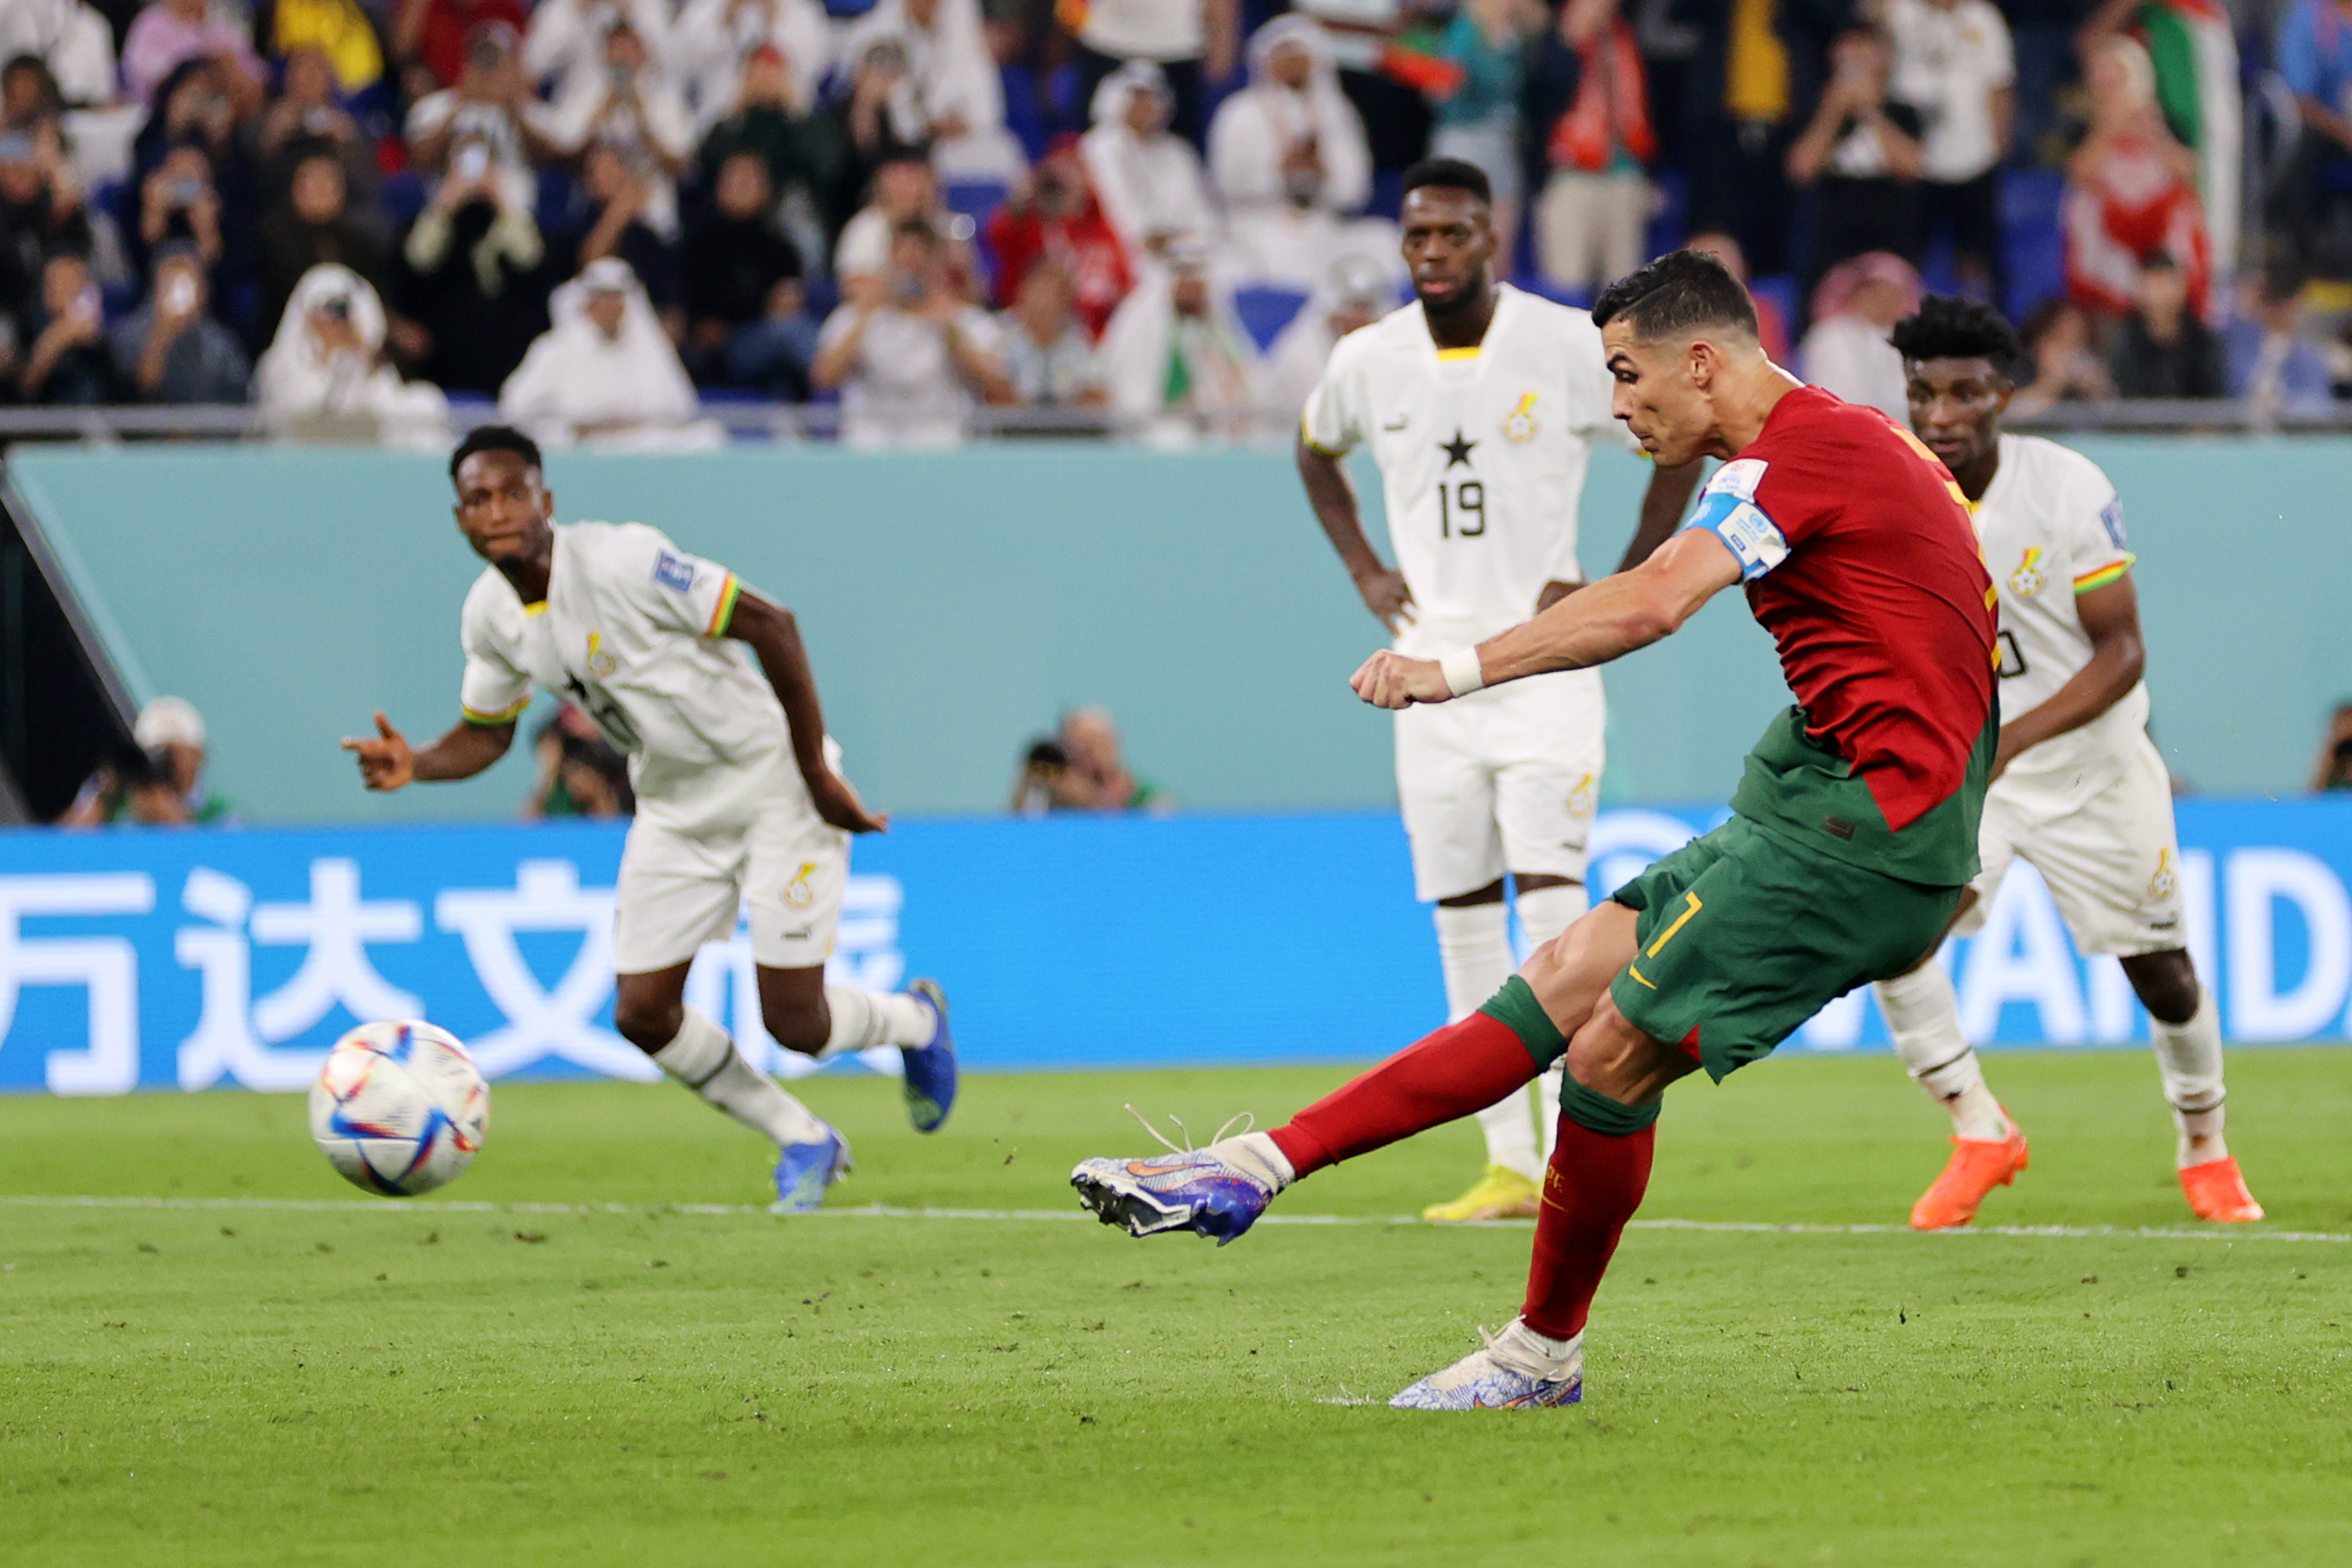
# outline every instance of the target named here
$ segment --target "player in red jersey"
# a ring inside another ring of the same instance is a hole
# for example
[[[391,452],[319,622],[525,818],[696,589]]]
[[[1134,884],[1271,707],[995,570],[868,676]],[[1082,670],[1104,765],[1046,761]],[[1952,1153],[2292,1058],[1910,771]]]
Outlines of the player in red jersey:
[[[1677,251],[1612,284],[1593,309],[1615,382],[1614,412],[1661,464],[1725,458],[1687,526],[1639,566],[1577,592],[1528,623],[1434,660],[1379,652],[1352,679],[1359,696],[1383,708],[1441,701],[1505,680],[1607,662],[1672,634],[1717,592],[1744,582],[1752,614],[1773,636],[1796,705],[1777,717],[1748,758],[1728,823],[1658,862],[1546,946],[1481,1010],[1424,1039],[1268,1132],[1246,1134],[1169,1158],[1084,1161],[1072,1176],[1087,1207],[1138,1236],[1184,1228],[1224,1241],[1245,1231],[1278,1191],[1314,1171],[1478,1110],[1565,1055],[1559,1139],[1544,1184],[1528,1294],[1518,1319],[1465,1360],[1405,1389],[1391,1403],[1413,1409],[1563,1405],[1580,1396],[1582,1332],[1594,1290],[1647,1184],[1655,1121],[1665,1086],[1702,1067],[1717,1080],[1774,1047],[1827,1002],[1864,982],[1906,970],[1937,942],[1977,865],[1977,827],[1997,738],[1994,595],[1957,487],[1926,447],[1884,416],[1799,384],[1765,358],[1747,293],[1712,257]]]

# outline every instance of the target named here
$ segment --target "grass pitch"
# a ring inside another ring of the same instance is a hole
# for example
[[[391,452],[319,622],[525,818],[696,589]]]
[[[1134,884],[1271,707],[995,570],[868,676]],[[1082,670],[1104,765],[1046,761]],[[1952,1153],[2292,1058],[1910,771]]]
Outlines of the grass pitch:
[[[1529,1232],[1379,1223],[1466,1185],[1478,1156],[1465,1124],[1315,1178],[1274,1211],[1370,1223],[1268,1226],[1223,1251],[1185,1237],[1138,1242],[1082,1221],[681,1212],[663,1205],[760,1204],[762,1146],[667,1085],[501,1087],[488,1152],[443,1203],[364,1204],[309,1148],[299,1099],[228,1094],[104,1101],[0,1100],[0,1563],[1128,1563],[2091,1564],[2352,1562],[2352,1053],[2276,1050],[2233,1056],[2231,1141],[2273,1221],[2227,1237],[2194,1233],[2169,1170],[2170,1130],[2144,1055],[1996,1058],[1993,1079],[2034,1141],[2033,1169],[1988,1204],[1983,1224],[2074,1228],[2042,1236],[1672,1229],[1655,1221],[1896,1226],[1941,1160],[1941,1121],[1887,1059],[1786,1059],[1671,1094],[1650,1199],[1596,1305],[1584,1405],[1559,1412],[1432,1416],[1361,1405],[1457,1356],[1517,1307]],[[1272,1071],[976,1078],[941,1135],[912,1135],[886,1081],[824,1078],[801,1090],[858,1149],[840,1204],[1076,1212],[1066,1173],[1076,1157],[1145,1147],[1121,1101],[1208,1130],[1234,1109],[1276,1120],[1345,1075]],[[75,1206],[72,1197],[249,1200],[254,1206]]]

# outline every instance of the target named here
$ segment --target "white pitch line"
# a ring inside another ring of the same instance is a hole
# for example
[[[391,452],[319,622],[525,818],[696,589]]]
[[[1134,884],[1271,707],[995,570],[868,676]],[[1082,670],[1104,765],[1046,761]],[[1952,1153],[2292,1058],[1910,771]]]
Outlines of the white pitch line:
[[[158,1210],[249,1210],[305,1213],[401,1215],[497,1214],[582,1216],[614,1215],[769,1216],[769,1210],[758,1205],[516,1203],[432,1201],[19,1195],[0,1194],[0,1206],[58,1209]],[[1982,1226],[1925,1234],[1933,1237],[1987,1237],[2029,1239],[2135,1239],[2235,1242],[2239,1240],[2352,1244],[2352,1234],[2276,1230],[2095,1226]],[[870,1219],[874,1218],[994,1222],[1084,1222],[1097,1217],[1085,1210],[988,1209],[874,1205],[829,1207],[793,1218]],[[1831,1225],[1656,1218],[1633,1220],[1627,1228],[1702,1233],[1806,1236],[1920,1236],[1908,1226],[1885,1224]],[[1258,1225],[1313,1226],[1421,1226],[1413,1215],[1265,1215]],[[1530,1220],[1470,1222],[1473,1228],[1531,1228]]]

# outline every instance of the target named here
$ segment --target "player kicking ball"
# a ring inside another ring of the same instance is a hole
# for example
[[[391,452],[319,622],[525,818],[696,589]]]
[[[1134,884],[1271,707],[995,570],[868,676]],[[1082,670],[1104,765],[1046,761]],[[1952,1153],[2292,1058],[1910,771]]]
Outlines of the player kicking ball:
[[[1496,281],[1489,180],[1474,163],[1441,157],[1406,171],[1401,228],[1416,300],[1340,340],[1304,410],[1296,458],[1310,504],[1369,607],[1405,654],[1429,656],[1503,632],[1581,586],[1577,510],[1595,437],[1622,444],[1600,334],[1588,316]],[[1507,870],[1530,945],[1548,943],[1587,910],[1586,858],[1604,753],[1604,693],[1598,670],[1568,670],[1395,715],[1396,776],[1419,899],[1432,903],[1450,1021],[1461,1019],[1497,989],[1516,967],[1503,894]],[[1485,1174],[1461,1197],[1423,1209],[1423,1219],[1444,1224],[1534,1215],[1559,1079],[1556,1065],[1532,1097],[1521,1088],[1477,1113],[1487,1149]],[[1378,464],[1398,570],[1390,570],[1367,542],[1343,456],[1367,445]],[[1676,523],[1697,476],[1696,464],[1653,473],[1631,561],[1646,554]]]
[[[846,1140],[750,1062],[718,1023],[683,1004],[688,968],[701,945],[730,937],[747,906],[763,1024],[782,1047],[820,1058],[888,1045],[902,1050],[908,1112],[918,1131],[935,1131],[951,1110],[958,1081],[943,992],[924,979],[893,995],[824,983],[846,878],[850,836],[887,828],[841,775],[794,617],[716,564],[679,551],[660,532],[641,523],[556,523],[537,445],[517,430],[492,425],[468,434],[451,458],[458,530],[488,564],[463,604],[462,720],[430,746],[416,751],[380,711],[377,739],[345,740],[372,791],[477,775],[506,753],[534,685],[583,708],[629,759],[637,807],[624,849],[617,889],[615,1028],[674,1079],[781,1147],[774,1175],[779,1212],[811,1212],[851,1163]]]
[[[1687,525],[1637,567],[1582,589],[1521,626],[1431,661],[1378,652],[1351,680],[1364,700],[1387,708],[1442,703],[1509,680],[1608,662],[1672,634],[1716,594],[1743,582],[1751,612],[1773,638],[1796,703],[1775,719],[1748,757],[1727,823],[1657,862],[1533,956],[1487,1003],[1275,1128],[1170,1157],[1086,1160],[1071,1178],[1088,1208],[1139,1236],[1184,1228],[1226,1242],[1246,1231],[1277,1193],[1315,1171],[1488,1106],[1565,1056],[1561,1119],[1537,1222],[1528,1289],[1518,1318],[1480,1350],[1396,1394],[1399,1408],[1451,1409],[1559,1405],[1580,1398],[1587,1312],[1622,1230],[1644,1194],[1663,1090],[1702,1067],[1715,1080],[1763,1056],[1837,995],[1910,970],[1937,943],[1978,865],[1977,828],[1997,740],[1994,597],[1966,510],[1944,467],[1905,428],[1794,380],[1765,358],[1748,293],[1714,258],[1685,250],[1661,258],[1610,286],[1593,308],[1614,380],[1614,411],[1661,463],[1724,457]]]
[[[2168,773],[2148,733],[2144,648],[2118,495],[2090,459],[2051,441],[2000,431],[2024,349],[2007,321],[1986,305],[1930,296],[1892,335],[1906,363],[1912,427],[1953,473],[1967,498],[1999,593],[2002,728],[1979,838],[1983,870],[1963,895],[1955,931],[1976,931],[2011,862],[2021,858],[2042,873],[2082,953],[2114,955],[2149,1015],[2163,1088],[2177,1126],[2176,1166],[2189,1205],[2202,1220],[2242,1223],[2263,1218],[2224,1142],[2222,1044],[2214,997],[2201,986],[2188,952]],[[1953,984],[1933,960],[1874,987],[1904,1064],[1954,1119],[1954,1152],[1944,1172],[1913,1208],[1910,1224],[1923,1230],[1967,1225],[1992,1188],[2027,1168],[2027,1139],[1987,1089],[1978,1059],[1962,1033]]]

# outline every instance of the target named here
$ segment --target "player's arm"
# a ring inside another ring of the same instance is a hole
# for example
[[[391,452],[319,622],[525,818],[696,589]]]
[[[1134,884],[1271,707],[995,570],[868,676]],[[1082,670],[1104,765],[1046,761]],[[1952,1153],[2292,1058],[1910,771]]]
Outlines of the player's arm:
[[[1644,563],[1675,532],[1681,522],[1704,466],[1703,458],[1679,466],[1654,465],[1642,503],[1637,528],[1620,562],[1617,571],[1626,573]]]
[[[428,747],[415,751],[382,711],[373,714],[379,735],[373,738],[344,738],[341,748],[355,753],[366,789],[378,792],[396,791],[411,782],[445,782],[474,777],[495,763],[509,751],[517,728],[512,717],[485,722],[464,719]]]
[[[1993,767],[1995,777],[2023,751],[2092,722],[2126,695],[2143,677],[2145,650],[2133,580],[2127,571],[2114,581],[2078,595],[2075,603],[2081,623],[2093,646],[2090,660],[2045,701],[2002,724]]]
[[[1296,462],[1312,510],[1359,590],[1368,608],[1392,634],[1413,618],[1413,599],[1402,574],[1389,568],[1372,549],[1362,528],[1357,494],[1344,466],[1344,454],[1330,453],[1308,441],[1302,431],[1295,442]]]
[[[1387,709],[1446,700],[1461,692],[1551,671],[1591,668],[1660,640],[1676,631],[1715,595],[1742,580],[1742,564],[1710,530],[1693,527],[1667,542],[1637,568],[1612,575],[1564,599],[1539,616],[1470,649],[1441,660],[1412,660],[1387,649],[1375,654],[1352,678],[1351,686],[1366,702]],[[1458,660],[1471,668],[1454,671],[1465,679],[1459,690],[1447,672]]]
[[[743,642],[753,650],[787,718],[795,761],[819,815],[830,825],[852,833],[886,831],[888,816],[869,813],[851,784],[834,771],[824,753],[825,729],[819,693],[794,616],[787,609],[749,589],[737,586],[731,607],[724,609],[717,635]]]

